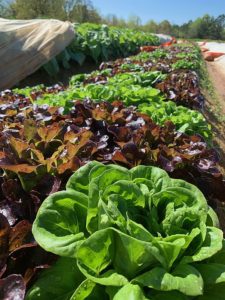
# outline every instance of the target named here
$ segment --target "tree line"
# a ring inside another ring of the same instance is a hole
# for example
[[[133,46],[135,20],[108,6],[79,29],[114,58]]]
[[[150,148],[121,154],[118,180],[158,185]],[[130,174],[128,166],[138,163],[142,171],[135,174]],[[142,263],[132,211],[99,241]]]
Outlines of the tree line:
[[[65,21],[66,20],[73,22],[84,23],[82,22],[102,23],[103,19],[99,13],[90,0],[16,0],[7,2],[3,0],[0,0],[0,17],[18,19],[23,19],[52,18],[61,20]]]
[[[131,16],[127,19],[119,18],[114,14],[110,14],[106,16],[102,16],[94,6],[91,0],[16,0],[8,2],[5,0],[0,0],[0,17],[19,19],[49,18],[53,18],[63,20],[67,20],[79,23],[88,22],[100,24],[102,23],[115,26],[142,30],[148,32],[169,34],[179,38],[197,38],[210,39],[225,40],[225,14],[222,14],[217,17],[206,15],[193,21],[191,20],[188,22],[181,25],[172,24],[167,20],[158,23],[153,20],[150,20],[142,25],[141,18],[135,15]]]

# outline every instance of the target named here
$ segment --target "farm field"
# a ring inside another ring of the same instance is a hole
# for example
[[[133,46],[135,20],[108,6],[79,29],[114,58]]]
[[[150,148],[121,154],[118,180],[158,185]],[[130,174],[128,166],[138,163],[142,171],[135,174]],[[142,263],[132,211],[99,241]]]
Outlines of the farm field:
[[[215,145],[215,126],[208,110],[212,98],[207,99],[201,83],[205,70],[205,64],[198,46],[192,43],[166,43],[159,45],[159,39],[149,36],[147,40],[140,33],[135,37],[128,31],[121,32],[131,40],[118,40],[119,33],[114,29],[100,28],[89,24],[80,28],[80,44],[87,44],[89,49],[82,47],[76,53],[71,51],[73,44],[58,58],[45,67],[49,73],[57,71],[58,66],[69,63],[68,54],[80,63],[89,55],[100,65],[94,72],[72,75],[68,85],[59,84],[48,87],[41,85],[31,87],[8,89],[0,92],[0,167],[1,171],[0,208],[0,286],[3,299],[34,300],[56,299],[61,300],[87,299],[118,300],[122,299],[145,300],[209,300],[213,299],[224,300],[225,290],[225,278],[224,203],[225,182],[221,162],[221,158]],[[110,33],[118,38],[113,49],[109,39]],[[208,69],[211,76],[213,64]]]

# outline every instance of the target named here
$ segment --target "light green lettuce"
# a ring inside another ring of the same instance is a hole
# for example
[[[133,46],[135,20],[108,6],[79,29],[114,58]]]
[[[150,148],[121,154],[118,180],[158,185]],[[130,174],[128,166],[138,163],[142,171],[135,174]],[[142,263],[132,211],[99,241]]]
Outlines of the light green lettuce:
[[[156,167],[144,166],[138,166],[130,170],[116,165],[104,165],[98,162],[90,162],[72,175],[66,186],[66,191],[58,192],[49,196],[43,203],[39,210],[33,226],[33,234],[38,243],[46,250],[61,256],[55,266],[44,272],[27,294],[27,300],[41,299],[72,300],[83,299],[122,300],[126,299],[139,300],[149,299],[155,300],[168,299],[184,300],[193,299],[206,300],[216,298],[217,292],[217,286],[220,293],[225,292],[225,270],[224,259],[219,260],[220,254],[224,254],[223,234],[221,230],[217,228],[218,222],[216,215],[208,205],[206,200],[198,188],[182,180],[171,179],[166,172]],[[62,274],[75,278],[66,280],[62,279]],[[61,283],[54,289],[58,279]]]

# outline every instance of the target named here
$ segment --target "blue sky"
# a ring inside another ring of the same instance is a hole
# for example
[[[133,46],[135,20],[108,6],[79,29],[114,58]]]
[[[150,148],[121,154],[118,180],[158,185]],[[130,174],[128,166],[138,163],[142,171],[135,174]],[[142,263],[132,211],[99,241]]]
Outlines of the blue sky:
[[[111,13],[115,14],[119,17],[127,18],[132,15],[137,15],[141,18],[143,23],[149,20],[149,19],[153,19],[158,22],[166,19],[173,23],[177,24],[181,24],[190,20],[191,19],[193,20],[197,18],[202,16],[207,13],[214,16],[217,16],[221,14],[225,14],[225,0],[92,0],[93,5],[98,9],[101,14],[106,15]]]

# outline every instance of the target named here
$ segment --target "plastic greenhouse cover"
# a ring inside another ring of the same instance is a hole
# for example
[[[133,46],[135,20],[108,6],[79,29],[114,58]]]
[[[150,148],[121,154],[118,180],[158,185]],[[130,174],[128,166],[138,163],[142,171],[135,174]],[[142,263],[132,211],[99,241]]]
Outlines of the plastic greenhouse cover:
[[[69,22],[64,22],[52,19],[48,20],[39,19],[33,20],[9,20],[0,18],[0,90],[10,88],[14,85],[34,72],[66,48],[74,38],[75,33],[74,32],[73,25]]]
[[[169,35],[163,34],[155,34],[160,40],[160,42],[161,44],[167,42],[171,40],[173,38]]]

